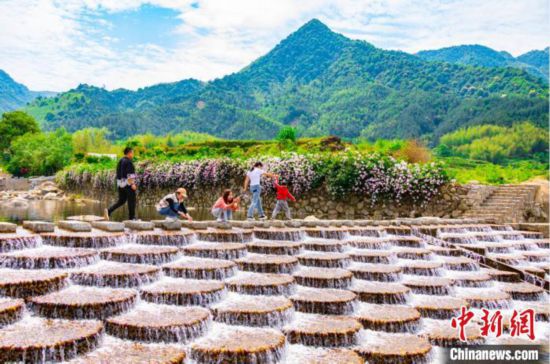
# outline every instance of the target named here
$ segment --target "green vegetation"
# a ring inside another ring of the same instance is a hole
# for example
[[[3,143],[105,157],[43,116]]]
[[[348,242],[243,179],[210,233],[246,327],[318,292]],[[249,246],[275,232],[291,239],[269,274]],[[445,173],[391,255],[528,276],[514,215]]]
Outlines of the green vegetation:
[[[8,171],[15,175],[51,175],[70,164],[73,155],[72,140],[71,135],[61,128],[55,132],[26,134],[17,138],[11,143],[10,150],[10,158],[7,167]]]
[[[22,111],[15,111],[2,114],[2,118],[0,120],[0,134],[2,137],[0,140],[0,153],[8,149],[13,140],[18,137],[28,133],[36,133],[40,132],[39,126],[35,119]]]
[[[152,133],[158,135],[188,131],[204,133],[227,139],[274,139],[282,128],[292,125],[300,137],[315,137],[333,135],[346,139],[417,139],[435,147],[441,136],[467,126],[491,124],[509,127],[515,123],[529,120],[537,127],[548,128],[548,85],[538,77],[518,68],[491,67],[427,61],[415,55],[379,49],[366,42],[352,40],[333,32],[318,20],[312,20],[284,40],[268,53],[237,73],[206,83],[190,80],[144,88],[136,91],[122,90],[111,91],[87,85],[83,85],[55,97],[37,99],[25,108],[37,118],[46,131],[63,127],[72,132],[89,127],[109,127],[111,140],[125,139],[132,135]]]
[[[548,130],[535,127],[532,123],[525,122],[516,124],[509,128],[492,125],[486,125],[466,128],[444,135],[440,140],[440,144],[436,149],[440,156],[458,156],[476,160],[489,161],[495,163],[506,163],[512,159],[534,159],[542,162],[548,160]]]

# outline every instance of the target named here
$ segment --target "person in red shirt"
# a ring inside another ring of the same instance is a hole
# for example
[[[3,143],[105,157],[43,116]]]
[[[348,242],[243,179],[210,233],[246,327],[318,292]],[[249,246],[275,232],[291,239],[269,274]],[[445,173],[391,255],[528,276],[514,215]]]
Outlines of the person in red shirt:
[[[288,203],[288,199],[294,202],[296,201],[295,197],[291,194],[286,185],[279,184],[278,178],[276,178],[274,184],[276,191],[276,199],[277,199],[275,207],[272,214],[272,219],[275,219],[281,210],[284,212],[287,219],[292,219],[290,209]]]

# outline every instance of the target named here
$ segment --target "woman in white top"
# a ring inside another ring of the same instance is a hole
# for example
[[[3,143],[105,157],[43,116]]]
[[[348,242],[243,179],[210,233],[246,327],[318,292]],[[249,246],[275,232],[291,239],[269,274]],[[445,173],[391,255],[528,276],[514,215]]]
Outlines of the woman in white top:
[[[261,195],[261,176],[263,175],[267,176],[271,178],[276,178],[277,175],[265,172],[262,168],[263,164],[260,162],[256,162],[250,171],[248,171],[244,182],[244,190],[245,192],[250,184],[250,191],[252,194],[252,201],[247,214],[247,219],[253,219],[255,210],[258,209],[259,219],[266,219],[262,206]]]

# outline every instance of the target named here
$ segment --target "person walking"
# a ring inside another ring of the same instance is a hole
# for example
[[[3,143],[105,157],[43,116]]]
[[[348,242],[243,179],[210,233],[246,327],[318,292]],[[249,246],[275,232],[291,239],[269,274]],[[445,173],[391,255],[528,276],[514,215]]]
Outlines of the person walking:
[[[238,205],[240,201],[240,197],[234,198],[232,191],[227,188],[223,193],[221,197],[217,200],[213,206],[211,211],[213,215],[219,222],[223,222],[231,220],[233,212],[238,209]]]
[[[126,147],[124,150],[124,157],[119,160],[116,170],[116,180],[118,192],[118,198],[117,202],[107,209],[104,210],[104,218],[109,221],[112,213],[117,209],[128,202],[129,220],[135,220],[136,198],[136,193],[137,187],[135,169],[133,162],[134,153],[132,148]]]
[[[287,219],[290,220],[292,219],[291,212],[288,203],[289,199],[294,202],[296,201],[295,197],[291,194],[287,186],[279,184],[278,178],[276,178],[274,184],[276,191],[276,204],[274,209],[272,213],[272,219],[275,219],[281,210],[284,212]]]
[[[187,199],[187,193],[185,188],[178,188],[175,193],[170,193],[165,196],[158,202],[156,206],[157,212],[168,219],[178,219],[179,216],[186,219],[189,221],[193,221],[193,220],[186,207],[183,200]]]
[[[264,175],[271,178],[275,178],[278,176],[276,174],[268,173],[263,170],[263,164],[260,162],[256,162],[253,166],[250,171],[247,172],[244,183],[244,191],[246,191],[250,185],[250,191],[252,194],[252,201],[247,213],[247,217],[249,220],[253,220],[255,211],[256,209],[258,212],[260,220],[266,219],[262,206],[261,195],[261,177]]]

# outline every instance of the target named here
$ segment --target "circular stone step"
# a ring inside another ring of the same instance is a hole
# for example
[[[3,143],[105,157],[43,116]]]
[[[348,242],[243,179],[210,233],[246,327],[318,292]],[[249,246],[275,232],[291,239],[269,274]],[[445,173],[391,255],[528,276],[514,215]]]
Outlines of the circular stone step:
[[[413,364],[426,362],[432,347],[427,339],[413,334],[400,334],[377,332],[370,332],[366,340],[354,349],[366,362],[378,364],[395,363],[409,363]]]
[[[230,229],[210,229],[206,230],[196,230],[195,233],[198,240],[209,242],[236,243],[242,243],[249,242],[253,239],[253,234],[252,230]]]
[[[190,355],[191,359],[199,363],[233,363],[246,364],[269,363],[276,363],[282,358],[286,340],[283,334],[278,331],[272,329],[239,327],[220,325],[214,329],[212,329],[208,335],[195,341],[190,347]]]
[[[413,333],[417,331],[420,325],[420,320],[421,316],[418,310],[408,306],[380,304],[364,304],[360,304],[353,317],[360,321],[365,329],[389,332],[404,332]]]
[[[297,257],[301,265],[307,266],[329,268],[345,268],[349,263],[349,257],[347,254],[335,252],[308,252],[298,255]]]
[[[284,274],[262,274],[258,273],[242,272],[226,280],[225,282],[229,290],[238,293],[254,295],[287,295],[293,292],[295,284],[295,280],[292,276]]]
[[[442,263],[433,261],[425,261],[417,260],[419,261],[411,260],[403,261],[400,263],[402,267],[402,272],[406,274],[410,274],[426,276],[440,276],[443,274]]]
[[[520,282],[521,280],[519,273],[512,271],[507,271],[492,269],[487,269],[483,271],[490,275],[492,279],[502,282]]]
[[[287,352],[286,356],[292,359],[294,363],[309,364],[333,364],[337,363],[354,364],[363,364],[364,360],[356,353],[349,349],[333,349],[323,348],[307,347],[300,345],[289,345],[287,348]]]
[[[90,248],[97,249],[111,247],[126,243],[127,237],[124,232],[112,233],[99,231],[89,232],[74,232],[57,230],[57,232],[40,234],[45,244],[62,247],[81,248]]]
[[[24,301],[20,299],[0,298],[0,328],[13,323],[21,319],[23,315],[24,307]]]
[[[184,257],[173,262],[166,264],[162,267],[165,275],[177,278],[201,279],[218,280],[222,280],[234,275],[237,269],[234,262],[227,260],[189,257]]]
[[[138,244],[168,246],[177,246],[179,247],[187,245],[194,241],[196,235],[191,231],[187,230],[171,231],[156,229],[152,231],[135,231],[129,236]]]
[[[426,249],[430,251],[436,255],[443,256],[460,256],[461,252],[457,249],[439,246],[431,245],[427,246]]]
[[[96,264],[75,271],[70,274],[71,280],[77,284],[89,286],[107,286],[115,288],[121,288],[134,287],[151,283],[160,277],[160,268],[154,266],[137,264],[119,263],[107,261],[101,261]]]
[[[26,299],[32,296],[36,296],[45,294],[62,289],[66,286],[67,282],[68,274],[60,271],[38,270],[26,271],[28,270],[16,270],[0,269],[0,295]]]
[[[240,258],[247,254],[246,247],[244,244],[236,243],[216,243],[202,242],[200,243],[194,243],[184,247],[182,249],[185,255],[190,256],[206,258],[221,259],[232,260]]]
[[[325,268],[303,267],[293,275],[296,281],[299,285],[318,288],[345,288],[351,285],[353,275],[350,271],[338,268]]]
[[[343,240],[347,238],[349,234],[347,228],[305,228],[305,232],[308,236],[313,238],[332,239]]]
[[[348,269],[352,272],[355,278],[369,280],[373,281],[390,282],[398,281],[401,277],[401,267],[396,265],[363,263],[359,263],[349,267]]]
[[[70,359],[78,355],[86,353],[94,349],[99,345],[103,330],[103,324],[98,321],[83,321],[49,320],[30,317],[0,330],[0,362],[30,362],[34,363],[51,362],[57,362]]]
[[[492,283],[492,278],[488,273],[477,271],[472,272],[452,272],[452,278],[455,283],[455,285],[463,287],[489,287]]]
[[[378,250],[356,249],[358,250],[353,250],[348,253],[352,261],[363,263],[384,264],[389,264],[395,261],[395,254],[390,251]]]
[[[145,287],[141,287],[141,298],[146,301],[161,304],[184,305],[195,305],[206,306],[219,301],[225,291],[223,282],[212,280],[198,280],[174,278],[165,278]]]
[[[367,238],[354,238],[347,241],[348,245],[355,248],[362,249],[380,250],[389,249],[391,245],[391,239],[384,237],[369,237]]]
[[[413,236],[398,236],[396,237],[391,237],[390,239],[393,245],[399,246],[402,247],[419,248],[423,248],[425,244],[420,238]]]
[[[412,276],[408,276],[403,279],[401,283],[411,289],[413,293],[419,294],[438,295],[447,295],[451,293],[453,283],[455,282],[451,279],[440,277],[426,277]]]
[[[179,255],[179,251],[177,247],[158,246],[154,246],[131,244],[127,245],[104,249],[100,253],[102,259],[124,263],[161,265],[176,259]]]
[[[447,296],[430,296],[418,295],[414,297],[414,301],[412,304],[420,313],[423,317],[437,319],[449,319],[456,316],[460,313],[461,307],[469,307],[470,305],[466,300],[459,298]]]
[[[422,259],[427,260],[431,259],[432,253],[430,250],[423,248],[399,247],[401,248],[398,248],[394,251],[396,254],[398,258],[405,259]]]
[[[129,364],[151,364],[151,358],[154,358],[154,364],[183,364],[186,356],[181,347],[155,344],[145,344],[129,342],[111,337],[107,337],[99,348],[83,356],[77,358],[69,362],[69,364],[101,364],[106,363]]]
[[[517,300],[526,301],[533,301],[542,300],[544,296],[544,289],[535,285],[525,282],[519,283],[501,283],[499,286],[503,291],[511,295],[513,299]]]
[[[254,228],[254,234],[257,239],[269,240],[290,241],[299,241],[303,239],[304,233],[300,229],[288,228],[267,228],[269,229],[261,228]]]
[[[302,243],[305,249],[314,251],[333,252],[343,252],[348,243],[343,241],[333,240],[307,240]]]
[[[275,296],[263,297],[259,299],[255,296],[251,296],[232,294],[229,297],[212,307],[211,307],[215,320],[222,323],[233,325],[279,327],[290,321],[293,315],[293,306],[290,300],[281,296]]]
[[[350,289],[350,290],[356,293],[359,299],[364,302],[373,303],[400,304],[406,304],[410,290],[409,288],[399,283],[389,282],[390,283],[380,282],[356,280]]]
[[[15,233],[11,234],[0,234],[0,253],[4,253],[16,250],[26,249],[30,248],[34,248],[40,245],[40,237],[37,235],[25,233]]]
[[[479,264],[475,261],[469,258],[460,256],[462,257],[441,257],[444,263],[444,267],[451,270],[456,271],[475,271],[479,269]]]
[[[469,303],[471,307],[475,308],[498,309],[505,309],[511,307],[511,296],[500,289],[472,288],[464,288],[456,293],[457,297],[465,299]]]
[[[99,257],[97,252],[93,250],[72,248],[64,248],[46,246],[38,248],[28,249],[2,254],[0,254],[0,267],[19,269],[60,269],[75,268],[89,265],[98,261]]]
[[[296,311],[308,313],[343,315],[350,314],[353,310],[353,305],[356,299],[356,294],[347,290],[331,289],[321,289],[305,287],[299,287],[295,293],[289,297],[292,301]]]
[[[466,342],[461,341],[459,337],[459,330],[451,326],[451,320],[441,320],[425,319],[423,324],[424,328],[424,336],[426,336],[432,345],[443,347],[451,347],[475,345],[479,345],[484,344],[485,340],[481,333],[480,327],[474,324],[467,325],[465,328]]]
[[[299,314],[293,322],[283,328],[283,331],[287,338],[288,342],[295,344],[300,344],[308,346],[325,347],[333,347],[350,346],[357,343],[357,336],[362,327],[358,321],[350,317],[339,316],[313,315]]]
[[[550,252],[546,251],[527,251],[522,253],[526,259],[530,262],[548,262],[550,256]]]
[[[285,255],[275,255],[253,254],[249,254],[242,258],[235,260],[240,270],[261,273],[271,273],[288,274],[293,272],[298,267],[298,259],[294,257]]]
[[[280,241],[254,241],[246,244],[248,252],[252,253],[265,254],[290,255],[295,255],[300,253],[302,246],[302,242]]]
[[[142,304],[131,311],[118,316],[109,318],[106,322],[106,332],[114,336],[124,339],[148,342],[174,342],[183,343],[203,335],[207,330],[211,316],[209,310],[201,307],[183,307],[149,304]]]
[[[82,319],[103,319],[126,311],[133,307],[137,298],[137,294],[134,290],[75,286],[70,286],[68,288],[42,296],[34,297],[30,300],[30,304],[33,311],[37,314],[44,317],[51,318]]]

